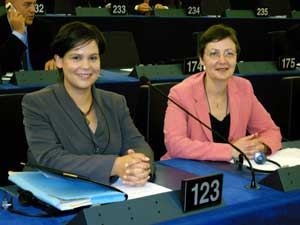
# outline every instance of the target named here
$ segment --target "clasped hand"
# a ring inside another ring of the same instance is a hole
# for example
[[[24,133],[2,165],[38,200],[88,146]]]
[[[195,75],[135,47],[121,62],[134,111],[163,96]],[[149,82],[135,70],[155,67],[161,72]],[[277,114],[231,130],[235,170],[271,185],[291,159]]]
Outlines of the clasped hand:
[[[150,176],[151,169],[150,168],[150,159],[143,154],[141,153],[136,153],[133,149],[129,149],[127,153],[129,153],[127,155],[119,157],[116,159],[112,170],[112,175],[116,175],[122,178],[124,184],[126,184],[132,186],[142,186],[149,180]]]
[[[267,147],[260,139],[258,134],[256,133],[241,138],[234,142],[233,144],[241,150],[249,159],[253,159],[255,153],[258,152],[266,152],[267,148]],[[233,147],[232,150],[232,156],[233,158],[237,158],[240,153],[236,150]]]

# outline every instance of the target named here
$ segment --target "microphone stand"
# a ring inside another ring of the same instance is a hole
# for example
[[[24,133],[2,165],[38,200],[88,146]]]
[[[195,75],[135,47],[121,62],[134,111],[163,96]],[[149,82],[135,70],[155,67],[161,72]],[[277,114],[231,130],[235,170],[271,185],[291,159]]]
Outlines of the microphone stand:
[[[150,80],[145,76],[143,76],[139,79],[142,83],[147,85],[168,100],[169,100],[186,113],[202,125],[211,131],[224,141],[226,143],[227,143],[241,154],[246,160],[249,165],[251,173],[251,177],[252,177],[250,185],[245,186],[250,189],[257,189],[261,188],[257,185],[254,171],[253,167],[249,159],[245,154],[245,153],[240,150],[240,149],[230,142],[219,133],[210,127],[195,116],[179,104],[176,101],[169,97],[164,93],[156,87],[152,85]]]

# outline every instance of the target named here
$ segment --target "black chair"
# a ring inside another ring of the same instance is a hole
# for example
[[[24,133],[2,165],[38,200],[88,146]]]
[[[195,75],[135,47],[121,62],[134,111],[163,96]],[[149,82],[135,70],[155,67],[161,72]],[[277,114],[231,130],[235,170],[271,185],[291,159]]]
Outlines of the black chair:
[[[225,10],[231,8],[230,1],[231,0],[201,0],[201,8],[200,6],[201,11],[201,15],[206,16],[211,16],[209,15],[216,16],[221,16],[225,14]]]
[[[67,0],[69,1],[73,1],[76,7],[103,7],[104,5],[104,1],[98,0]],[[55,0],[58,1],[62,1],[60,0]]]
[[[256,8],[268,8],[269,10],[269,16],[290,16],[291,12],[291,8],[289,0],[255,0],[257,1],[256,6]]]
[[[133,34],[131,32],[119,31],[112,31],[110,32],[103,32],[104,36],[107,42],[107,48],[104,54],[101,59],[101,64],[102,68],[108,69],[117,68],[126,68],[133,67],[136,65],[140,64],[140,59],[137,48],[134,38]]]
[[[287,29],[286,37],[287,35],[288,48],[287,50],[290,55],[294,55],[297,59],[298,64],[300,61],[300,41],[299,43],[300,37],[300,25],[298,24],[291,26]]]
[[[4,94],[0,95],[0,103],[1,113],[0,117],[1,135],[1,145],[0,168],[0,187],[11,183],[7,180],[9,170],[16,171],[22,170],[21,162],[27,162],[27,144],[23,124],[23,118],[21,104],[22,99],[24,94],[20,93],[18,94]]]
[[[255,0],[230,0],[231,9],[234,10],[254,10],[256,4]]]
[[[288,112],[288,108],[287,104],[288,100],[287,88],[282,86],[282,78],[286,75],[282,74],[273,74],[275,75],[269,74],[258,73],[257,75],[253,75],[245,76],[252,84],[255,94],[257,98],[271,116],[276,125],[280,127],[282,135],[284,139],[288,139],[287,129],[285,128],[287,124]]]
[[[287,43],[288,45],[286,38],[286,30],[276,30],[278,31],[274,31],[268,32],[269,37],[270,41],[271,54],[271,58],[273,61],[277,61],[280,56],[285,56],[288,54],[287,51]]]
[[[298,0],[290,0],[291,8],[293,10],[295,10],[300,11],[300,1]]]
[[[280,128],[282,128],[282,132],[286,134],[286,138],[289,140],[296,140],[300,139],[300,117],[299,119],[300,111],[299,101],[300,95],[300,76],[289,76],[287,77],[283,77],[281,81],[282,81],[282,92],[281,90],[282,95],[286,101],[281,101],[280,103],[282,108],[285,108],[287,112],[287,117],[282,119],[285,119],[285,124]],[[300,75],[300,70],[299,73]]]
[[[72,0],[63,0],[65,1],[58,0],[54,0],[54,6],[53,13],[56,14],[75,14],[75,10],[76,4],[75,6],[76,1]]]
[[[272,56],[272,60],[277,61],[279,57],[294,57],[296,58],[296,62],[299,63],[300,61],[300,42],[299,44],[300,36],[300,25],[297,24],[287,28],[286,30],[280,30],[269,32],[271,48]]]
[[[152,148],[154,152],[154,159],[159,160],[162,155],[167,151],[164,144],[164,137],[163,130],[165,113],[167,106],[167,99],[160,94],[155,90],[143,84],[140,88],[139,99],[135,118],[134,120],[137,127],[143,135]],[[153,86],[157,88],[161,91],[166,95],[168,95],[170,88],[179,82],[167,82],[165,83],[154,83]]]

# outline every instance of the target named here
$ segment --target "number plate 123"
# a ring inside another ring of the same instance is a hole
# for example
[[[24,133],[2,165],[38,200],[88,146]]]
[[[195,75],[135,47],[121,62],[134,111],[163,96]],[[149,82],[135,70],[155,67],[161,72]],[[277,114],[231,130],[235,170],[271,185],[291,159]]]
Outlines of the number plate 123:
[[[182,180],[182,187],[181,191],[183,211],[185,212],[197,209],[199,209],[219,205],[222,201],[223,176],[223,174],[216,174],[209,176],[203,177],[199,177],[188,179]]]

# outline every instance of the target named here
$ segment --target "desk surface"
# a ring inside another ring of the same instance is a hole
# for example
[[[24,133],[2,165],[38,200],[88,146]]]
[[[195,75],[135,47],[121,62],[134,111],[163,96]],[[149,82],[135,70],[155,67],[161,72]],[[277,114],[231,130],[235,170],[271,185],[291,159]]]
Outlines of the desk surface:
[[[251,190],[244,187],[250,183],[250,172],[246,168],[242,171],[237,170],[235,165],[233,165],[226,163],[212,163],[178,159],[172,159],[174,160],[161,161],[160,163],[188,172],[193,173],[199,176],[204,176],[210,174],[218,173],[222,171],[224,175],[223,192],[224,207],[210,211],[201,213],[183,218],[180,218],[169,222],[165,222],[162,224],[182,224],[186,225],[191,224],[244,224],[299,224],[300,214],[299,216],[300,204],[300,191],[285,192],[281,192],[262,185],[260,185],[260,190]],[[263,178],[267,174],[255,174],[258,181]]]
[[[96,86],[98,86],[110,84],[120,84],[118,83],[127,84],[138,85],[139,81],[137,78],[128,76],[128,73],[125,73],[107,70],[102,70],[101,73],[101,77],[96,82]],[[9,83],[5,84],[1,84],[0,87],[0,93],[9,93],[22,92],[27,92],[39,89],[44,87],[48,85],[47,84],[43,84],[25,85],[16,85]]]
[[[208,163],[203,163],[196,161],[177,159],[173,159],[159,162],[158,173],[162,169],[161,164],[201,176],[222,172],[224,174],[223,193],[224,207],[204,212],[199,211],[199,213],[173,220],[163,222],[163,224],[222,224],[298,224],[300,217],[299,213],[300,207],[300,191],[284,192],[277,191],[262,185],[260,190],[250,190],[245,187],[250,181],[250,173],[246,170],[238,171],[234,165],[224,164],[220,166],[212,166]],[[12,214],[4,210],[0,210],[0,225],[7,225],[7,221],[11,221],[11,224],[50,225],[62,224],[67,222],[74,216],[72,215],[54,218],[31,218]],[[21,209],[36,213],[38,211],[32,207],[27,208],[21,207]],[[185,176],[191,176],[181,171],[180,179]],[[0,199],[3,199],[4,193],[0,191]],[[259,179],[266,175],[261,174],[256,177]],[[20,207],[15,199],[15,207]],[[176,188],[177,183],[174,187]]]

